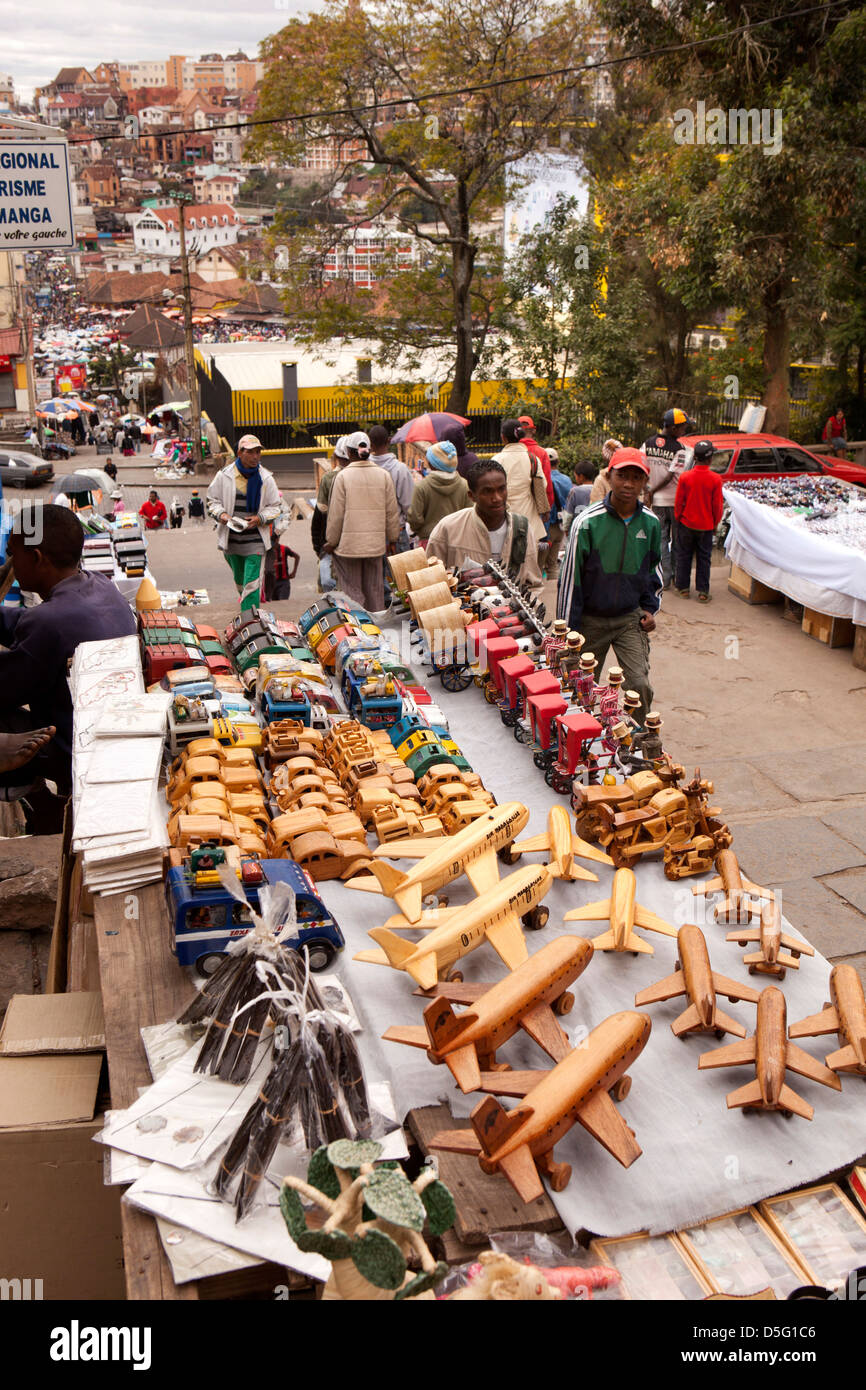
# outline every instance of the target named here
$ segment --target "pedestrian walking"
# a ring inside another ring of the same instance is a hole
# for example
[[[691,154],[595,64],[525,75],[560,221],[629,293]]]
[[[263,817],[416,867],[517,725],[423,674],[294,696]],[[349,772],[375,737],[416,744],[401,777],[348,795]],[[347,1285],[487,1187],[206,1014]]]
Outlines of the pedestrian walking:
[[[393,484],[388,474],[370,460],[370,442],[366,433],[358,431],[348,436],[344,442],[349,461],[335,477],[330,494],[327,516],[326,541],[322,555],[332,554],[336,586],[372,613],[384,609],[384,575],[382,561],[390,546],[396,545],[400,532],[400,513]]]
[[[433,528],[445,516],[465,508],[468,504],[468,489],[466,481],[457,472],[458,455],[455,446],[449,442],[443,441],[432,445],[425,451],[429,472],[415,486],[408,515],[409,527],[425,548]]]
[[[552,480],[552,464],[549,452],[537,443],[535,436],[536,432],[534,421],[528,415],[518,416],[518,422],[521,426],[523,431],[523,443],[530,455],[538,461],[544,475],[548,502],[550,509],[554,508],[555,498]]]
[[[537,548],[545,540],[546,532],[545,528],[550,509],[547,500],[547,487],[542,468],[537,458],[533,458],[523,443],[523,428],[517,419],[507,419],[502,422],[501,433],[503,447],[493,460],[501,464],[506,474],[508,486],[508,506],[510,511],[526,517],[529,529],[529,544],[525,564],[525,569],[533,587],[541,587],[542,580]]]
[[[415,487],[415,481],[412,471],[387,448],[389,437],[387,429],[381,425],[373,425],[369,431],[371,460],[389,475],[394,486],[401,517],[401,536],[398,542],[398,550],[409,549],[408,530],[408,517]]]
[[[176,495],[173,496],[169,512],[170,529],[180,529],[182,526],[185,509]]]
[[[448,427],[443,431],[440,442],[448,442],[453,444],[458,455],[457,471],[468,484],[473,467],[478,461],[478,456],[467,448],[464,425],[458,424]]]
[[[646,491],[646,503],[655,513],[661,524],[662,548],[662,567],[664,588],[671,587],[675,565],[676,525],[674,511],[677,483],[685,464],[685,451],[679,441],[681,436],[689,431],[693,424],[682,409],[674,408],[663,413],[661,432],[650,436],[640,448],[649,466],[649,480]]]
[[[611,645],[625,676],[625,687],[640,694],[640,718],[652,708],[653,694],[649,676],[650,634],[655,628],[655,613],[659,610],[662,585],[661,566],[661,526],[657,517],[638,500],[649,473],[649,465],[639,450],[625,447],[614,454],[608,467],[612,490],[603,500],[586,508],[573,523],[559,581],[556,616],[567,621],[570,629],[584,634],[586,654],[592,652],[596,659],[596,681],[600,679],[606,657]]]
[[[337,474],[349,461],[348,453],[345,446],[346,435],[338,438],[334,446],[332,457],[332,468],[323,474],[319,486],[315,506],[311,520],[311,542],[315,553],[319,561],[319,571],[318,582],[320,591],[327,592],[336,587],[333,575],[333,563],[331,554],[324,554],[326,542],[327,516],[331,492]]]
[[[715,451],[710,440],[698,440],[694,448],[694,467],[680,474],[675,497],[675,516],[677,524],[676,587],[680,597],[689,598],[692,561],[694,556],[696,571],[696,587],[699,601],[710,602],[710,580],[713,537],[723,512],[722,482],[719,476],[711,470],[710,463]]]
[[[574,471],[574,482],[570,489],[561,515],[564,534],[568,534],[575,518],[590,504],[593,484],[597,475],[597,469],[591,461],[584,461],[577,464]]]
[[[105,462],[103,470],[111,480],[112,482],[116,482],[117,476],[117,467],[111,456]]]
[[[237,458],[218,472],[207,490],[207,511],[218,522],[217,545],[224,553],[238,591],[241,613],[258,606],[264,557],[270,546],[270,524],[281,511],[281,497],[272,473],[261,467],[261,441],[248,433],[239,440]]]
[[[190,520],[194,519],[203,523],[205,519],[205,503],[198,490],[192,490],[188,505],[188,515]]]
[[[139,509],[139,515],[144,517],[147,530],[160,529],[166,525],[168,516],[165,505],[161,500],[156,489],[151,489],[148,498]]]

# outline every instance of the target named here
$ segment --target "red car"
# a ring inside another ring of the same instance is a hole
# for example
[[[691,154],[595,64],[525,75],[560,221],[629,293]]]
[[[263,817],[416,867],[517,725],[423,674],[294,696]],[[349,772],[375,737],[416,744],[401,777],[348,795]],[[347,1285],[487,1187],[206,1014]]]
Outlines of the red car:
[[[680,443],[691,450],[699,439],[709,439],[717,450],[710,463],[711,469],[722,476],[723,483],[734,480],[792,476],[802,474],[825,474],[866,488],[866,468],[847,461],[816,456],[801,445],[782,437],[769,434],[748,434],[733,432],[713,434],[681,436]]]

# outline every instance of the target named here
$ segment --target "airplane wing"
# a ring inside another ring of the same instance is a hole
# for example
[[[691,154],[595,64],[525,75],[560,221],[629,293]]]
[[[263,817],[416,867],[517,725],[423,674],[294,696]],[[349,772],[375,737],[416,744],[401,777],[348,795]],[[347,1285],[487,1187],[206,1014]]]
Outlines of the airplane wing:
[[[614,863],[613,859],[605,852],[574,834],[572,838],[572,851],[573,855],[613,867]]]
[[[677,929],[650,911],[635,903],[634,912],[634,925],[671,937],[677,937]]]
[[[448,837],[442,836],[423,837],[419,836],[412,836],[404,839],[378,846],[373,852],[374,857],[393,859],[400,859],[404,858],[419,859],[424,858],[435,849],[447,844]]]
[[[444,1060],[461,1091],[465,1094],[469,1093],[480,1088],[481,1077],[476,1050],[474,1044],[468,1044],[450,1052],[445,1056]]]
[[[790,1026],[789,1031],[789,1038],[798,1038],[828,1034],[839,1031],[840,1023],[838,1013],[835,1007],[829,1006],[820,1013],[809,1016]]]
[[[499,883],[499,870],[495,851],[491,850],[469,861],[465,865],[465,873],[476,892],[480,896],[492,889]]]
[[[759,929],[745,929],[738,931],[733,931],[726,934],[726,941],[735,941],[742,945],[751,942],[758,942],[760,939],[760,933]]]
[[[811,1120],[814,1114],[814,1108],[804,1100],[787,1085],[783,1083],[779,1093],[779,1103],[788,1110],[805,1118]]]
[[[428,998],[443,997],[454,1003],[470,1004],[475,1002],[491,988],[490,984],[440,981],[429,990],[416,989],[413,994]]]
[[[725,1014],[716,1004],[713,1020],[716,1027],[723,1029],[728,1032],[737,1037],[742,1038],[746,1038],[746,1028],[738,1021]]]
[[[731,999],[741,1000],[757,1004],[759,997],[759,992],[749,986],[734,981],[713,970],[712,975],[713,986],[716,993]]]
[[[757,897],[767,899],[773,903],[775,900],[775,895],[773,891],[761,886],[755,884],[746,878],[741,873],[741,881],[744,889]]]
[[[430,1148],[476,1156],[481,1153],[481,1144],[474,1132],[469,1128],[438,1132],[430,1141]]]
[[[545,852],[549,851],[549,836],[546,832],[545,833],[520,840],[515,840],[512,845],[513,851],[522,853]]]
[[[810,956],[814,956],[815,952],[814,948],[809,943],[791,937],[782,933],[781,940],[781,945],[789,951],[796,951],[802,954]]]
[[[603,920],[609,918],[611,905],[610,897],[606,900],[601,900],[569,911],[564,916],[564,921],[579,920]]]
[[[722,890],[724,886],[721,877],[716,877],[703,884],[693,885],[692,889],[693,895],[707,895]]]
[[[579,1108],[577,1115],[578,1122],[602,1144],[605,1149],[626,1168],[643,1153],[631,1131],[617,1110],[607,1091],[598,1091]]]
[[[699,1069],[703,1069],[739,1065],[744,1065],[755,1062],[756,1056],[756,1040],[754,1035],[749,1038],[704,1053],[699,1057],[698,1064]]]
[[[487,939],[511,971],[528,959],[528,952],[525,938],[519,917],[510,914],[485,929]]]
[[[686,987],[683,971],[679,970],[673,974],[648,987],[635,995],[635,1007],[642,1007],[647,1004],[663,1001],[685,993]]]
[[[425,988],[431,988],[436,982],[438,978],[438,961],[435,951],[431,951],[412,960],[404,967],[417,984]]]
[[[826,1085],[837,1090],[841,1090],[841,1081],[839,1077],[823,1064],[819,1062],[804,1050],[789,1041],[787,1045],[786,1060],[786,1067],[798,1074],[807,1078]]]
[[[522,1029],[556,1062],[563,1060],[571,1049],[569,1038],[558,1022],[550,1006],[546,1004],[538,1004],[522,1016],[519,1022]]]
[[[833,1070],[860,1072],[861,1066],[857,1053],[853,1045],[847,1045],[827,1055],[825,1059],[826,1065]]]
[[[549,1072],[545,1070],[502,1070],[481,1072],[479,1089],[490,1094],[519,1098],[525,1097]]]
[[[518,1148],[499,1161],[498,1167],[511,1184],[520,1198],[527,1204],[544,1195],[544,1188],[528,1144]]]

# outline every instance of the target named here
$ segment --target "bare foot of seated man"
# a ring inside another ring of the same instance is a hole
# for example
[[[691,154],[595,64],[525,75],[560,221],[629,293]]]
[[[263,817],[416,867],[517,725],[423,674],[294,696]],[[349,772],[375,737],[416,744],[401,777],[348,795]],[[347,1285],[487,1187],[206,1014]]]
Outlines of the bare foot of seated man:
[[[0,773],[8,772],[23,766],[30,761],[48,744],[55,734],[55,728],[51,726],[45,728],[19,733],[0,733]]]

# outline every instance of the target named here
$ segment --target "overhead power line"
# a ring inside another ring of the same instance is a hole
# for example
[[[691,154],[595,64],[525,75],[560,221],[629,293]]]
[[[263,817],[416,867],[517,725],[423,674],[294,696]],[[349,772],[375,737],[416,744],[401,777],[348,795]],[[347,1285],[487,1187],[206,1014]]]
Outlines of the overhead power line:
[[[511,85],[583,73],[591,73],[726,42],[744,33],[796,18],[829,11],[840,4],[843,0],[826,0],[826,3],[790,11],[762,20],[750,21],[716,35],[681,43],[667,45],[593,62],[493,79],[487,82],[427,92],[419,95],[389,98],[385,100],[347,107],[286,113],[276,117],[254,118],[245,122],[234,121],[208,126],[205,131],[194,127],[139,133],[131,138],[121,135],[97,137],[102,144],[130,138],[140,140],[152,135],[196,135],[220,130],[246,131],[253,127],[299,123],[353,115],[367,111],[379,111],[459,96],[470,95]],[[91,142],[94,137],[83,136],[69,142],[74,144]]]

